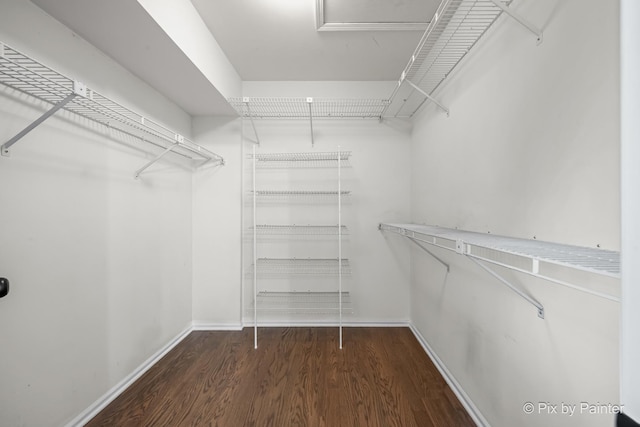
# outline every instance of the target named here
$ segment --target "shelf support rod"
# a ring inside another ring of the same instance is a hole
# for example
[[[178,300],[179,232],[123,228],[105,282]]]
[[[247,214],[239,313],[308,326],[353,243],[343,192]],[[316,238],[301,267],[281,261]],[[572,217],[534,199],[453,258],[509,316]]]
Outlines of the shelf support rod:
[[[450,271],[450,265],[437,256],[418,241],[412,237],[406,236],[407,238],[420,248],[427,253],[446,268],[448,274]]]
[[[6,142],[0,147],[1,153],[4,156],[9,156],[9,148],[31,131],[71,101],[78,95],[76,92],[72,92],[66,97],[62,100],[57,103],[50,109],[29,125],[20,132]]]
[[[502,283],[528,302],[538,309],[538,317],[544,320],[544,308],[541,303],[540,303],[525,293],[517,287],[490,268],[467,254],[465,254],[467,258],[472,261],[488,273]]]
[[[256,138],[256,142],[258,146],[260,145],[260,141],[254,121],[249,102],[249,98],[243,98],[243,101],[247,108],[248,115]]]
[[[537,45],[541,44],[543,40],[543,34],[541,30],[534,26],[518,14],[506,6],[499,0],[491,0],[495,5],[512,18],[516,21],[523,26],[537,37]]]
[[[442,105],[442,104],[423,90],[411,81],[407,79],[403,80],[405,81],[417,91],[434,103],[441,109],[449,116],[450,114],[450,110]]]
[[[135,172],[134,177],[136,179],[140,178],[139,177],[145,170],[158,161],[175,148],[180,144],[176,143],[175,143],[168,147],[162,152],[153,159],[147,163],[142,167]]]
[[[342,209],[341,180],[341,153],[340,146],[338,146],[337,160],[338,178],[338,250],[338,269],[339,281],[338,285],[339,299],[339,349],[343,349],[342,311],[342,237],[341,230],[342,224],[341,213]]]
[[[313,148],[314,146],[314,137],[312,111],[312,106],[313,98],[309,97],[308,96],[307,100],[309,112],[310,126],[311,144]]]
[[[257,272],[258,265],[257,248],[257,218],[256,209],[257,205],[256,176],[256,153],[255,144],[252,147],[252,209],[253,237],[252,241],[253,273],[252,280],[253,284],[254,314],[254,349],[258,349],[258,307]]]

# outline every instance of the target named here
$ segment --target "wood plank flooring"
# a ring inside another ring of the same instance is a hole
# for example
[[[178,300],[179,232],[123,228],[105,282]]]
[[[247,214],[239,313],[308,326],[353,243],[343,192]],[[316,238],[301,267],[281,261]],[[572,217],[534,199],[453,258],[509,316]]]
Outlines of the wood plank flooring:
[[[193,332],[91,421],[86,426],[217,426],[224,427],[249,426],[264,427],[309,426],[460,427],[475,425],[408,328],[344,328],[343,349],[338,349],[338,328],[259,328],[259,349],[253,349],[253,329],[247,328],[239,332]]]

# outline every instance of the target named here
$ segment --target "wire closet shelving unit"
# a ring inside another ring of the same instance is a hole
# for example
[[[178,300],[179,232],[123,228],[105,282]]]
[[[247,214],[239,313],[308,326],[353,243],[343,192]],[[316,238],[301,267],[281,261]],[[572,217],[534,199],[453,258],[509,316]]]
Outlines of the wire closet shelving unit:
[[[389,101],[385,99],[357,99],[335,98],[289,97],[245,97],[241,98],[229,98],[228,101],[241,117],[250,121],[256,138],[256,143],[260,146],[260,139],[255,120],[262,119],[300,119],[309,120],[311,145],[314,146],[314,120],[319,119],[372,119],[381,120]],[[318,160],[308,158],[297,160],[305,162],[313,162]],[[303,155],[308,157],[311,153],[307,153]],[[319,166],[316,162],[315,167]]]
[[[460,63],[481,38],[503,14],[507,15],[535,36],[538,43],[542,43],[543,33],[510,7],[512,0],[443,0],[398,79],[398,83],[388,99],[358,99],[287,97],[237,97],[227,99],[241,117],[250,120],[259,145],[260,141],[254,119],[306,119],[310,121],[311,139],[313,145],[313,123],[315,119],[381,119],[390,117],[410,118],[428,101],[432,102],[449,115],[449,109],[435,97],[436,93],[444,81]]]
[[[0,83],[16,91],[52,106],[45,113],[1,146],[1,155],[9,156],[10,148],[23,137],[59,110],[63,109],[83,118],[102,125],[124,136],[132,137],[141,143],[137,146],[145,151],[153,150],[156,156],[135,172],[135,178],[139,177],[145,170],[171,152],[181,157],[198,162],[202,165],[208,163],[224,164],[223,158],[164,126],[110,99],[80,82],[62,74],[9,46],[0,42]]]
[[[432,102],[449,115],[449,109],[436,99],[435,94],[439,87],[481,38],[504,12],[536,36],[539,44],[542,40],[542,32],[510,8],[511,1],[491,0],[443,0],[415,50],[401,74],[396,86],[382,115],[397,117],[411,117],[427,100]]]
[[[253,286],[254,345],[257,349],[260,319],[271,314],[327,316],[331,322],[336,322],[339,330],[339,347],[342,348],[342,337],[343,315],[352,312],[350,293],[343,289],[343,278],[351,275],[351,267],[348,258],[343,257],[343,237],[348,234],[348,228],[342,222],[342,212],[343,198],[351,193],[342,189],[342,170],[349,166],[350,151],[292,153],[257,153],[255,144],[251,153],[253,182],[251,194],[253,209],[253,223],[250,228],[253,247],[253,256],[251,274]],[[287,210],[291,208],[291,198],[299,196],[322,203],[330,202],[336,206],[335,223],[295,224],[257,224],[257,209],[261,199],[275,198],[280,207]],[[259,170],[283,169],[306,169],[326,168],[329,175],[335,170],[336,188],[332,190],[258,190],[256,184]],[[258,251],[258,241],[264,242],[274,238],[303,239],[303,244],[307,244],[317,238],[328,238],[336,242],[333,251],[336,257],[290,258],[262,256],[261,252],[269,252],[269,248]],[[310,289],[300,290],[265,289],[274,281],[284,281],[303,281]],[[324,284],[320,289],[308,284],[307,279],[318,280]],[[325,283],[330,287],[335,286],[335,290],[327,291]]]
[[[613,301],[620,301],[619,297],[608,293],[583,287],[554,276],[553,269],[545,268],[547,264],[618,279],[620,278],[620,253],[615,251],[534,240],[502,236],[427,225],[411,224],[391,224],[383,223],[379,225],[379,230],[395,233],[407,238],[428,253],[449,270],[449,265],[423,245],[423,243],[455,252],[468,258],[537,308],[539,317],[544,318],[544,309],[542,305],[481,262],[486,262],[533,276]]]

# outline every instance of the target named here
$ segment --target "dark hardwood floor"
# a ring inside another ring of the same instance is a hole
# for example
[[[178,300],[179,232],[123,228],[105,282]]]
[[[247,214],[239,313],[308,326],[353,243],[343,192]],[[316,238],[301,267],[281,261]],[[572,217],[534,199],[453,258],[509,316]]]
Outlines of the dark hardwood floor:
[[[326,426],[443,427],[474,426],[473,422],[408,328],[344,328],[343,350],[338,349],[338,332],[336,328],[259,328],[259,349],[253,349],[253,329],[247,328],[240,332],[193,332],[91,421],[87,426],[274,426]]]

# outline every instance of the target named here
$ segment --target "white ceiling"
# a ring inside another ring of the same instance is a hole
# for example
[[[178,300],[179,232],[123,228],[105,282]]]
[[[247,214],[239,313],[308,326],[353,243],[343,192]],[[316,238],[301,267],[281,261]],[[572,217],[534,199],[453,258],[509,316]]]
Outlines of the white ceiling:
[[[317,31],[316,3],[324,3],[322,20],[331,24],[347,22],[429,22],[440,0],[175,0],[191,2],[243,80],[250,81],[385,81],[398,79],[422,35],[422,31]],[[234,114],[216,89],[136,0],[31,0],[38,6],[172,100],[192,115]]]
[[[432,17],[439,2],[420,0],[323,0],[325,22],[334,23],[380,23],[395,22],[399,23],[414,22],[428,22]]]
[[[212,33],[243,80],[268,81],[272,80],[321,81],[362,80],[366,81],[397,80],[422,36],[421,31],[356,31],[328,32],[316,30],[316,0],[191,0]],[[325,22],[377,22],[430,21],[440,1],[435,0],[325,0]]]

